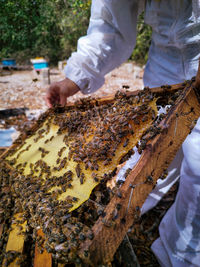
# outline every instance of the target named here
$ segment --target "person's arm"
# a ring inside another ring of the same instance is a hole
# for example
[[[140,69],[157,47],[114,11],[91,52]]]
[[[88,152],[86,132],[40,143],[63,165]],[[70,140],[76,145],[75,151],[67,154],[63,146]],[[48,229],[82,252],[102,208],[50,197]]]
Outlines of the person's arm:
[[[78,42],[77,51],[73,53],[69,59],[65,68],[66,79],[61,82],[64,89],[65,90],[55,89],[56,84],[50,87],[47,96],[47,100],[53,101],[56,99],[52,97],[52,92],[56,92],[62,91],[63,99],[76,93],[80,89],[82,93],[86,94],[93,93],[103,85],[105,73],[106,74],[129,58],[135,45],[136,37],[136,29],[138,10],[138,0],[93,0],[92,2],[90,22],[86,36],[80,38]],[[74,83],[71,87],[67,87],[66,80]],[[60,101],[63,105],[65,101],[58,97],[56,102]]]

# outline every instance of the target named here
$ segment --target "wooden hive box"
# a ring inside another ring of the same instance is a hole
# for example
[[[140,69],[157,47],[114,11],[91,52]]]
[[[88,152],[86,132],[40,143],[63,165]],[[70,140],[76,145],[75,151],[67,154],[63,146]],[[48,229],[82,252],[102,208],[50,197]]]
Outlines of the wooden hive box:
[[[100,264],[109,264],[112,260],[116,250],[125,236],[128,230],[140,216],[140,209],[148,195],[155,185],[157,180],[167,168],[186,137],[191,131],[194,126],[196,121],[200,115],[199,93],[194,79],[181,84],[170,86],[163,86],[159,88],[147,89],[149,93],[153,93],[157,99],[164,99],[166,94],[173,94],[178,91],[178,96],[176,100],[172,105],[165,117],[161,120],[157,126],[158,131],[153,135],[149,139],[142,151],[141,157],[133,169],[129,173],[124,183],[118,187],[103,211],[91,228],[93,238],[87,238],[81,243],[77,252],[77,256],[84,263],[92,266],[96,266]],[[6,248],[6,251],[16,251],[22,254],[24,247],[24,237],[20,234],[15,222],[17,217],[21,217],[23,214],[15,214],[15,219],[12,225],[13,230],[10,232]],[[52,255],[45,248],[43,253],[38,252],[40,249],[36,243],[34,259],[34,266],[52,266]],[[16,143],[7,151],[2,155],[1,160],[5,159],[11,151],[18,149],[18,144]],[[109,99],[103,100],[99,100],[98,105],[111,102],[115,99],[112,97]],[[45,236],[41,229],[37,231],[37,236]],[[4,224],[0,224],[0,236],[2,235]],[[126,96],[139,94],[137,92],[128,92]],[[19,266],[16,260],[8,266]],[[21,223],[21,231],[26,227],[26,222]],[[6,162],[7,168],[13,170],[13,166]],[[28,136],[27,134],[23,136],[24,141]],[[60,262],[58,266],[63,266]],[[35,128],[30,131],[34,132]]]

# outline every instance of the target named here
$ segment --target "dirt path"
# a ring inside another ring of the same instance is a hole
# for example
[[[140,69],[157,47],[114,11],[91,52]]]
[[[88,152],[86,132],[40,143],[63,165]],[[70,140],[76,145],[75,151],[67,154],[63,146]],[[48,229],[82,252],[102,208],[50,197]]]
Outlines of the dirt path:
[[[44,98],[47,86],[43,83],[42,79],[42,75],[38,75],[33,71],[15,71],[12,73],[4,72],[5,75],[0,76],[0,109],[8,108],[23,107],[27,107],[30,109],[47,109]],[[133,63],[125,63],[118,68],[109,73],[105,78],[105,84],[97,92],[92,95],[94,97],[99,97],[108,95],[122,89],[124,85],[131,87],[128,89],[132,90],[141,89],[143,86],[142,79],[143,73],[143,69],[134,65]],[[62,72],[57,69],[50,69],[50,78],[51,82],[59,81],[65,77],[63,72]],[[82,97],[86,97],[90,95],[84,95],[81,93],[79,93],[74,96],[69,98],[69,102],[73,102]]]

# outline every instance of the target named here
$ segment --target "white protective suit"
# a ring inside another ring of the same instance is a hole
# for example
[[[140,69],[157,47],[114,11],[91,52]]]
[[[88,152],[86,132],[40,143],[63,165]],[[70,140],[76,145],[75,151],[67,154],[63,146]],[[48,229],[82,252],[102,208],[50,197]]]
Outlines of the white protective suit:
[[[104,75],[128,59],[132,52],[135,45],[136,37],[136,26],[140,5],[145,4],[145,21],[152,26],[153,30],[151,48],[150,46],[149,57],[145,70],[144,77],[144,85],[152,87],[167,84],[179,83],[196,75],[200,53],[200,0],[149,0],[145,1],[129,0],[93,0],[92,4],[90,21],[87,36],[79,38],[77,52],[73,53],[65,69],[66,76],[77,84],[83,93],[87,94],[95,91],[103,85],[104,81]],[[160,238],[153,243],[152,248],[161,266],[168,267],[174,266],[177,267],[200,266],[200,118],[197,124],[182,146],[184,157],[181,165],[182,152],[178,152],[178,164],[175,160],[170,167],[169,183],[172,184],[172,176],[178,173],[177,166],[181,164],[180,183],[179,190],[174,204],[168,211],[161,223],[159,228],[160,234]],[[153,192],[143,207],[143,212],[156,203],[153,199],[155,195]]]

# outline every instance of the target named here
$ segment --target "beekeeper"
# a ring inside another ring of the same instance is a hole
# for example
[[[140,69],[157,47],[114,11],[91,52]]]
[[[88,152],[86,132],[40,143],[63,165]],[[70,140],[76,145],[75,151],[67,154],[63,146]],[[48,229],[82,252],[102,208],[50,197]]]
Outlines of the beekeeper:
[[[129,0],[92,0],[90,24],[86,36],[79,38],[77,52],[72,54],[65,69],[66,79],[51,85],[48,90],[46,98],[49,106],[58,103],[64,105],[68,97],[80,91],[85,94],[92,93],[99,89],[104,84],[104,76],[129,58],[134,48],[136,40],[136,30],[137,18],[142,6],[145,10],[145,22],[152,26],[153,32],[148,61],[146,65],[143,79],[145,86],[153,87],[162,85],[179,83],[196,75],[200,53],[200,0],[149,0],[145,1]],[[170,267],[200,266],[200,119],[197,124],[182,146],[184,157],[182,161],[180,150],[176,161],[172,165],[169,170],[169,179],[177,171],[178,161],[181,166],[179,191],[172,207],[168,210],[159,227],[160,237],[152,244],[152,249],[161,266]],[[153,199],[157,194],[152,194],[143,208],[143,212],[155,204]],[[174,182],[170,180],[169,184]]]

